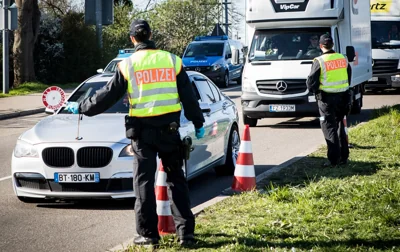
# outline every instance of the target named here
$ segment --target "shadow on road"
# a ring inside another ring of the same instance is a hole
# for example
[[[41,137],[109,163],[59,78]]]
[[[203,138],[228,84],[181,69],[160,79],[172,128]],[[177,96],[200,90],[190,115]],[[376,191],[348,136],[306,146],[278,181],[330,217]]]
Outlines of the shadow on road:
[[[41,203],[37,204],[37,207],[42,208],[69,209],[80,210],[134,210],[134,204],[135,200],[132,198],[129,199],[123,199],[118,200],[112,199],[96,199],[74,200],[69,200],[53,202],[49,201],[49,203]]]
[[[296,121],[302,118],[294,118],[289,120],[275,124],[265,124],[257,126],[257,128],[261,128],[266,127],[277,129],[307,129],[320,128],[320,124],[318,118],[313,119],[315,120],[305,121]]]

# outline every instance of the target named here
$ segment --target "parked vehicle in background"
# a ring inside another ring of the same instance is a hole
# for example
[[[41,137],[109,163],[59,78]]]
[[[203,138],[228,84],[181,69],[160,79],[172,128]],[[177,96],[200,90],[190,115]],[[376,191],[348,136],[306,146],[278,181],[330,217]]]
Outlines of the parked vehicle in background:
[[[321,55],[318,42],[320,36],[326,33],[330,33],[334,40],[334,50],[347,56],[352,68],[351,92],[353,98],[352,109],[354,113],[360,113],[362,105],[362,84],[372,78],[372,70],[370,20],[369,1],[340,0],[330,1],[317,0],[313,1],[303,0],[290,1],[278,0],[247,0],[246,21],[248,36],[252,40],[243,73],[242,95],[241,99],[244,123],[253,127],[257,125],[258,119],[272,117],[320,116],[314,93],[309,93],[306,83],[314,58]]]
[[[134,51],[134,49],[132,48],[128,48],[126,49],[120,49],[118,54],[116,58],[115,58],[103,69],[99,69],[98,68],[97,73],[101,74],[106,73],[104,74],[110,73],[114,73],[116,70],[117,65],[121,60],[130,56]]]
[[[232,40],[225,36],[200,36],[195,38],[195,40],[188,45],[182,57],[185,70],[199,72],[205,75],[221,87],[228,87],[231,80],[237,81],[237,83],[241,84],[244,59],[243,46],[240,41]],[[232,50],[239,50],[239,62],[236,66],[232,61]]]
[[[371,14],[371,29],[372,51],[373,64],[372,62],[373,77],[369,81],[365,83],[365,88],[389,88],[393,87],[400,88],[400,64],[399,60],[400,56],[400,0],[388,0],[384,1],[376,0],[371,0],[370,4]]]

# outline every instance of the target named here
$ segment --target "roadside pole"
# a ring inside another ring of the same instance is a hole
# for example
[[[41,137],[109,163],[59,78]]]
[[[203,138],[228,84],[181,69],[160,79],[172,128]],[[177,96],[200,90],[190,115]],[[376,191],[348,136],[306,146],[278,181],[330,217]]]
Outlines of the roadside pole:
[[[2,2],[3,26],[3,79],[3,94],[8,94],[9,90],[9,41],[8,26],[9,28],[8,21],[8,12],[9,0],[3,0]]]
[[[98,42],[98,46],[101,50],[103,46],[102,35],[102,25],[103,21],[102,14],[103,10],[102,9],[102,0],[96,0],[96,33]]]

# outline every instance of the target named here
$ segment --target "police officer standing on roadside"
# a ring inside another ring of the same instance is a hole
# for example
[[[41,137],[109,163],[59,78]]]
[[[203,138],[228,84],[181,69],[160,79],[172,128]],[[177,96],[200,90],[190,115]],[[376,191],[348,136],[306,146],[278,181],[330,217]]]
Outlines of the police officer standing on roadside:
[[[325,34],[320,37],[319,43],[323,54],[315,58],[312,67],[311,72],[307,80],[307,86],[309,91],[315,93],[318,104],[320,116],[320,122],[323,133],[327,143],[328,150],[327,154],[329,162],[323,164],[324,167],[335,166],[347,163],[349,155],[349,150],[343,122],[344,116],[348,115],[351,101],[349,88],[352,74],[351,68],[345,56],[336,52],[332,49],[334,45],[332,36]]]
[[[172,210],[177,232],[181,245],[191,245],[194,241],[195,220],[191,209],[187,182],[182,168],[183,164],[182,143],[178,130],[179,126],[182,103],[186,117],[194,123],[196,138],[202,138],[204,134],[204,118],[189,78],[183,67],[181,58],[171,53],[156,49],[154,42],[150,40],[152,34],[149,24],[143,20],[134,20],[130,27],[130,37],[135,47],[135,52],[128,58],[120,62],[113,79],[93,96],[87,98],[80,103],[69,103],[66,109],[72,112],[93,116],[104,112],[123,97],[128,91],[130,107],[129,114],[125,119],[126,133],[128,138],[132,139],[132,147],[135,155],[133,180],[136,197],[135,207],[136,223],[136,229],[139,236],[134,239],[134,243],[138,245],[157,245],[159,241],[158,220],[154,187],[157,167],[156,156],[158,154],[163,164],[167,177],[168,187],[172,196]]]

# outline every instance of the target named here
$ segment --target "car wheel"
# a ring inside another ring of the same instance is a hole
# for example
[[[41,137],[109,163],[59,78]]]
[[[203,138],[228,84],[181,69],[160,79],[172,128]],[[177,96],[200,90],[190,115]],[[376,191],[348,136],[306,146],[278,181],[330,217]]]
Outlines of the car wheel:
[[[226,72],[224,76],[224,80],[222,81],[220,85],[222,86],[220,87],[227,88],[229,85],[229,74]]]
[[[218,176],[219,175],[233,175],[235,170],[236,162],[236,161],[238,157],[240,146],[240,135],[238,131],[238,127],[235,123],[232,127],[229,138],[225,163],[223,166],[216,167],[215,170]]]
[[[45,202],[45,200],[41,198],[33,198],[27,197],[17,196],[17,197],[21,202],[28,203],[41,203]]]
[[[241,85],[242,83],[242,76],[239,76],[241,77],[236,80],[238,85]]]
[[[354,102],[352,107],[351,110],[351,114],[360,114],[362,109],[362,103],[363,95],[364,94],[360,93],[360,98]]]
[[[243,114],[243,119],[245,126],[246,124],[250,126],[248,127],[256,127],[258,119],[256,118],[250,118],[244,115]]]

